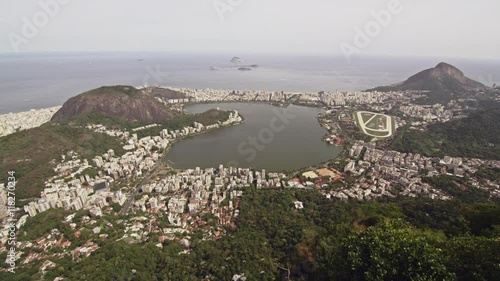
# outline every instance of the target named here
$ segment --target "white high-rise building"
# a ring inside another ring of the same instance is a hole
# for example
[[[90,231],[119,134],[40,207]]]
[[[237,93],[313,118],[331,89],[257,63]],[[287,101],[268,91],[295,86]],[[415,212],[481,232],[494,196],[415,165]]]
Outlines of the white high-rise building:
[[[64,209],[67,210],[69,210],[71,207],[71,201],[69,196],[64,197],[66,198],[61,199],[62,204]]]
[[[158,208],[158,201],[156,197],[154,197],[149,200],[149,201],[151,208]]]
[[[24,206],[24,211],[28,213],[30,217],[34,217],[37,213],[36,207],[36,203],[32,202],[28,203],[30,204]]]
[[[89,215],[93,218],[102,217],[102,212],[101,208],[96,206],[96,207],[91,208],[89,211]]]
[[[221,177],[216,177],[215,179],[215,183],[216,187],[219,186],[223,186],[223,178]]]
[[[40,213],[43,212],[47,211],[49,208],[50,210],[50,206],[48,201],[44,199],[42,199],[38,201],[38,208],[37,208]]]

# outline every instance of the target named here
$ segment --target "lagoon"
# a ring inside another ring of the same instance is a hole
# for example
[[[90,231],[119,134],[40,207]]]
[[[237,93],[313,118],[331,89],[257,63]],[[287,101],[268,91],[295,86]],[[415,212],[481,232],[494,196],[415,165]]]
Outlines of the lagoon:
[[[214,108],[218,108],[222,110],[237,110],[245,120],[243,124],[219,129],[183,140],[174,145],[166,157],[167,163],[175,168],[182,169],[199,167],[203,168],[216,167],[220,165],[246,168],[250,167],[272,171],[280,171],[301,168],[327,161],[336,158],[343,149],[323,143],[322,138],[328,132],[318,123],[317,116],[322,110],[318,108],[290,105],[287,109],[262,103],[211,103],[186,106],[186,110],[193,113],[198,113]]]

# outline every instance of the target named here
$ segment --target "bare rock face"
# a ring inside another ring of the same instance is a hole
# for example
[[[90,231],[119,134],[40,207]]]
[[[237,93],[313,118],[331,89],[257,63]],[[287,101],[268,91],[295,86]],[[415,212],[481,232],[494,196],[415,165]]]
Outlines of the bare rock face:
[[[441,88],[446,90],[450,85],[446,85],[447,83],[459,88],[466,90],[472,90],[485,88],[487,87],[482,84],[464,76],[463,72],[452,65],[442,62],[435,67],[421,72],[411,77],[406,81],[402,84],[410,85],[408,86],[414,85],[417,89],[421,88],[425,88],[425,84],[439,84],[439,81],[441,81]]]
[[[61,121],[73,118],[85,113],[95,112],[129,121],[162,121],[172,119],[176,114],[156,99],[149,93],[143,90],[139,90],[131,86],[110,86],[108,87],[103,87],[86,92],[71,98],[65,102],[62,108],[52,117],[51,121]]]
[[[463,73],[462,71],[451,65],[443,62],[440,62],[435,68],[431,69],[430,74],[431,76],[438,77],[442,75],[448,75],[454,78],[462,83],[466,83],[466,78]]]

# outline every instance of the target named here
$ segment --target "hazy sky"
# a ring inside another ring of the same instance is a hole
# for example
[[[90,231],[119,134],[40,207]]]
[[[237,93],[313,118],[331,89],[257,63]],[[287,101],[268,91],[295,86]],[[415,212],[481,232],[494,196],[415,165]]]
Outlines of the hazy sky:
[[[372,13],[387,9],[390,0],[235,0],[42,0],[35,1],[16,0],[0,0],[0,52],[27,51],[124,51],[128,50],[153,51],[216,51],[236,53],[247,52],[287,52],[340,54],[342,42],[354,47],[362,54],[381,54],[489,58],[500,58],[500,0],[465,1],[459,0],[391,0],[400,5],[383,26],[377,23],[380,29],[369,23],[375,19]],[[369,36],[369,42],[361,45],[355,43],[356,28],[363,30],[368,26],[373,27],[373,36]],[[51,9],[43,8],[41,3],[57,3],[57,8],[50,4]],[[33,25],[38,31],[32,31]]]

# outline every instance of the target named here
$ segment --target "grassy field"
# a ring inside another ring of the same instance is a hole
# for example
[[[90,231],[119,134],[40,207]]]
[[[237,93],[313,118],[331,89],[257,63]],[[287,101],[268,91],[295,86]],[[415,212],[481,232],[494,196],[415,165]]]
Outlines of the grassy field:
[[[361,119],[363,120],[359,120],[359,121],[364,123],[370,119],[373,115],[374,114],[366,113],[361,113],[360,116],[361,114]]]
[[[377,115],[366,124],[365,125],[366,128],[369,129],[376,129],[374,130],[382,129],[386,129],[387,118],[386,116],[378,115]],[[381,124],[382,124],[382,126],[378,126]]]
[[[383,114],[367,112],[355,112],[354,117],[356,124],[365,135],[379,139],[383,139],[388,138],[393,136],[395,132],[395,117],[389,116]],[[387,128],[387,118],[391,118],[390,128]],[[377,131],[382,130],[384,131]]]

